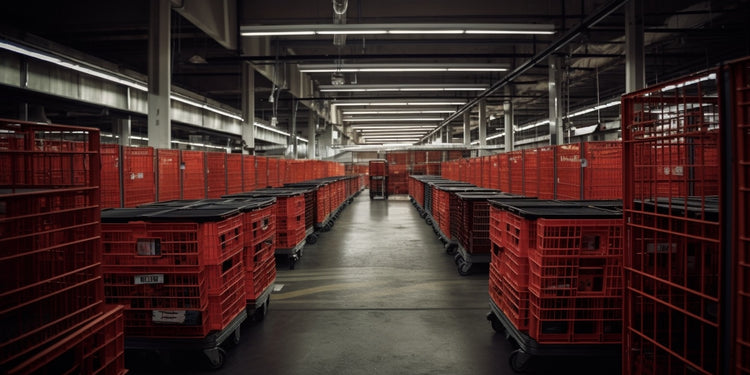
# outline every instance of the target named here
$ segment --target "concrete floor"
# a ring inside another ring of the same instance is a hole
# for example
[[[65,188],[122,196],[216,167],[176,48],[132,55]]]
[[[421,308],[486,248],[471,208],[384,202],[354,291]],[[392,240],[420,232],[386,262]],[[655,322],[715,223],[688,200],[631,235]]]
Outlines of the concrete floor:
[[[295,270],[289,270],[282,260],[278,266],[278,275],[268,314],[264,321],[244,323],[240,345],[229,348],[224,368],[213,373],[236,374],[513,374],[507,359],[513,348],[503,334],[496,334],[485,317],[488,311],[488,277],[486,269],[479,268],[474,275],[459,277],[451,256],[446,254],[440,242],[405,196],[393,196],[387,201],[370,201],[366,190],[341,215],[330,232],[323,233],[316,244],[306,246]],[[608,374],[621,372],[618,359],[564,358],[534,358],[528,373],[548,374]],[[125,358],[132,373],[206,373],[212,371],[202,369],[203,359],[200,354],[176,355],[157,361],[140,356],[130,355]]]

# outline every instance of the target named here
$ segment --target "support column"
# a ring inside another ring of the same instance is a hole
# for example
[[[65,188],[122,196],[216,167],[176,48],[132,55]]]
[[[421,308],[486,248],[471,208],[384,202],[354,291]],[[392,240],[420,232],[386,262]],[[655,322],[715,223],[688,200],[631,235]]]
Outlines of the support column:
[[[315,159],[316,141],[316,128],[317,118],[316,120],[317,114],[311,109],[308,113],[308,132],[307,139],[308,137],[307,152],[307,159]]]
[[[298,156],[297,145],[296,120],[297,108],[298,102],[294,98],[291,102],[291,109],[290,114],[291,112],[290,125],[290,136],[288,142],[290,142],[291,148],[291,157],[296,160]]]
[[[514,146],[513,129],[513,122],[514,124],[512,102],[509,100],[503,103],[504,116],[505,140],[504,147],[505,145],[505,152],[513,151]]]
[[[562,112],[563,108],[562,103],[562,71],[563,59],[561,56],[553,55],[549,57],[549,119],[550,141],[550,145],[560,145],[564,143],[563,138],[564,133],[563,130]]]
[[[480,147],[483,148],[486,146],[487,130],[487,117],[486,100],[481,100],[478,104],[479,126],[478,132],[479,144]],[[480,150],[480,155],[484,155],[484,150]]]
[[[463,113],[463,123],[464,131],[463,138],[464,142],[463,142],[465,146],[469,146],[471,142],[471,138],[470,117],[470,113],[471,112],[467,111]]]
[[[625,31],[626,53],[626,93],[636,91],[645,87],[645,67],[644,36],[643,0],[629,0],[625,6]]]
[[[155,148],[171,149],[171,127],[170,104],[171,80],[171,9],[170,0],[155,0],[151,2],[150,15],[148,61],[148,145]]]
[[[126,118],[117,118],[113,120],[113,135],[118,135],[118,144],[124,146],[130,146],[131,126],[132,121],[130,115]]]
[[[254,120],[255,106],[254,69],[249,62],[243,62],[242,65],[242,86],[241,84],[242,108],[244,122],[242,126],[242,133],[243,153],[253,155],[255,146],[254,138],[255,132]]]

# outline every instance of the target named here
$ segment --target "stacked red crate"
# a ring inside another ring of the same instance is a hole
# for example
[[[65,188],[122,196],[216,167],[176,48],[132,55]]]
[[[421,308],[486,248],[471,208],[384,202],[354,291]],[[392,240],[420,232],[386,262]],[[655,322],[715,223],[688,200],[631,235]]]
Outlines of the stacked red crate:
[[[158,201],[164,201],[180,199],[180,150],[172,150],[156,149],[157,167],[158,189]]]
[[[52,362],[72,368],[94,364],[79,356],[64,357],[58,348],[89,334],[89,326],[103,313],[108,314],[110,310],[104,306],[103,286],[101,274],[100,197],[99,131],[95,129],[48,125],[10,120],[0,120],[0,164],[5,172],[0,175],[0,205],[3,209],[0,215],[0,245],[3,255],[0,261],[0,317],[3,327],[0,334],[0,373],[29,373],[37,367],[43,368]],[[93,371],[108,367],[115,373],[123,373],[122,353],[114,350],[107,359],[115,363],[89,368]],[[113,333],[113,346],[123,346],[122,330]],[[119,312],[115,311],[112,319],[120,319]]]
[[[495,154],[490,157],[489,164],[489,183],[487,187],[493,189],[500,190],[500,164],[499,166],[500,154]]]
[[[719,218],[719,202],[727,197],[717,197],[721,189],[719,154],[719,101],[726,91],[718,89],[713,70],[665,83],[624,96],[622,103],[625,223],[629,242],[624,258],[626,288],[625,297],[625,334],[623,346],[623,374],[698,373],[721,373],[722,363],[727,364],[722,347],[728,322],[723,317],[729,304],[721,290],[727,276],[722,266],[727,262],[722,225]]]
[[[389,164],[388,169],[389,172],[387,184],[388,188],[388,194],[407,194],[407,177],[408,179],[407,166],[404,164]]]
[[[519,150],[507,153],[508,157],[508,171],[510,182],[510,190],[507,191],[514,194],[524,195],[524,184],[524,167],[523,150]]]
[[[523,173],[522,177],[523,181],[523,190],[521,194],[528,196],[539,196],[539,182],[540,178],[539,163],[539,149],[527,149],[522,152],[523,160],[520,164],[522,168]],[[513,184],[515,185],[517,180],[513,180]]]
[[[555,199],[555,152],[556,148],[553,146],[546,146],[538,149],[538,171],[537,190],[538,192],[536,196],[540,199]],[[620,167],[612,167],[620,170]],[[615,199],[621,199],[621,197]]]
[[[222,330],[242,313],[245,307],[242,216],[235,207],[204,207],[193,205],[182,208],[168,208],[157,204],[146,208],[105,210],[102,214],[103,269],[106,301],[125,305],[125,332],[129,337],[152,338],[204,338],[212,331]]]
[[[188,151],[181,151],[182,185],[182,199],[206,199],[205,161],[204,153],[200,151]]]
[[[485,156],[481,158],[481,184],[478,184],[478,186],[486,188],[490,188],[491,182],[491,171],[492,167],[491,156]]]
[[[156,198],[154,164],[154,149],[149,147],[123,147],[122,153],[123,157],[122,163],[124,207],[132,207],[143,204],[155,202]]]
[[[740,208],[734,213],[735,243],[733,264],[735,264],[735,281],[733,296],[736,306],[734,320],[736,335],[733,339],[734,343],[734,374],[738,375],[750,373],[750,323],[746,320],[750,312],[750,227],[746,207],[750,206],[750,75],[748,71],[750,60],[746,59],[741,61],[734,62],[731,66],[731,92],[734,109],[734,125],[732,129],[732,136],[736,158],[734,174],[737,179],[734,190],[735,206]]]
[[[444,235],[449,239],[451,235],[450,228],[450,216],[451,212],[450,207],[450,193],[437,187],[434,191],[433,196],[433,217],[438,227]]]
[[[499,190],[506,192],[510,192],[511,188],[509,164],[509,153],[503,153],[498,155],[499,179]]]
[[[255,170],[256,166],[255,157],[251,155],[243,155],[243,187],[242,192],[252,191],[256,189],[256,172]]]
[[[227,181],[227,194],[233,194],[243,192],[243,176],[244,178],[243,158],[242,154],[228,154],[226,163],[227,171],[226,175]],[[167,200],[159,198],[161,200]]]
[[[280,187],[281,185],[279,177],[279,159],[275,158],[268,158],[268,179],[267,186],[272,187]]]
[[[586,161],[586,166],[583,170],[584,176],[584,180],[583,184],[584,188],[583,199],[592,200],[622,199],[622,142],[616,141],[610,142],[587,142],[583,144],[584,150],[584,157]]]
[[[565,200],[577,200],[582,199],[582,171],[581,162],[582,152],[580,144],[557,145],[555,152],[556,153],[555,166],[557,179],[556,191],[556,199]]]
[[[219,198],[227,194],[227,167],[226,160],[227,154],[218,152],[205,152],[206,162],[206,166],[207,198]]]
[[[256,176],[255,174],[256,180],[255,178],[256,184],[256,189],[261,189],[269,187],[268,172],[268,157],[256,156],[255,159],[256,164],[255,168]]]
[[[101,189],[101,208],[115,208],[122,207],[121,202],[120,159],[120,145],[104,144],[100,148],[101,166],[101,178],[102,184]],[[11,170],[8,168],[2,168],[5,170]]]

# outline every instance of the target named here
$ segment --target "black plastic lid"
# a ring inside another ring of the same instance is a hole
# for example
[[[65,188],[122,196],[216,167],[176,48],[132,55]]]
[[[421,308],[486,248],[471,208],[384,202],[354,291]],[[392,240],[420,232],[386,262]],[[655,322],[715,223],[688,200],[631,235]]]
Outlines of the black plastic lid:
[[[565,203],[578,204],[578,205],[594,207],[609,209],[614,209],[621,210],[623,205],[622,200],[574,200],[570,201],[560,200],[560,202]]]
[[[221,198],[231,198],[254,197],[287,197],[298,196],[304,194],[301,190],[289,188],[265,188],[252,191],[235,194],[226,195]]]
[[[549,218],[562,219],[568,218],[573,219],[615,219],[622,218],[622,213],[617,211],[594,207],[582,206],[578,204],[564,202],[552,200],[539,200],[535,199],[517,200],[509,199],[511,200],[488,200],[492,205],[527,219]]]
[[[708,197],[704,200],[700,197],[674,198],[657,198],[655,203],[653,200],[647,200],[645,203],[638,200],[634,201],[634,208],[646,211],[655,212],[667,215],[673,215],[713,221],[719,221],[719,201],[713,197]]]
[[[125,208],[113,208],[103,209],[101,212],[101,223],[125,223],[133,221],[143,221],[146,215],[156,213],[173,209],[174,208],[160,207],[155,206],[151,207]]]
[[[157,202],[140,205],[137,207],[142,208],[156,207],[171,208],[181,208],[190,206],[205,201],[203,200],[171,200],[169,201]]]
[[[515,195],[498,191],[469,191],[467,192],[459,192],[455,194],[459,199],[466,200],[475,200],[498,199],[523,199],[525,196]],[[527,199],[534,199],[532,198],[525,198]]]

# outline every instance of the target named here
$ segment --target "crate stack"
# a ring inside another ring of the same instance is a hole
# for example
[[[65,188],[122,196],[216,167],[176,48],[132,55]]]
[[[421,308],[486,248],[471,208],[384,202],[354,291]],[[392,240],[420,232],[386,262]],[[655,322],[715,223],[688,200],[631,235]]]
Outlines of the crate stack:
[[[629,244],[624,259],[626,287],[625,302],[625,334],[623,346],[624,374],[698,373],[713,374],[724,373],[730,349],[723,347],[725,340],[724,332],[730,323],[728,301],[722,290],[729,276],[724,265],[732,259],[724,250],[730,247],[721,234],[729,223],[720,221],[719,202],[732,197],[721,195],[722,189],[720,154],[720,100],[725,100],[724,91],[717,88],[716,71],[709,71],[649,88],[624,96],[622,104],[625,184],[624,193],[625,221]],[[746,205],[739,209],[746,212]]]
[[[87,373],[124,374],[124,348],[121,307],[105,305],[101,272],[99,131],[95,129],[38,124],[11,120],[0,120],[0,204],[3,208],[0,214],[0,277],[2,281],[0,289],[0,372],[11,374],[50,373]]]
[[[178,202],[171,208],[168,203],[136,208],[111,209],[102,211],[103,268],[106,301],[125,305],[125,331],[129,345],[134,348],[147,348],[159,340],[180,339],[205,339],[216,332],[236,330],[246,317],[245,266],[243,261],[244,237],[242,212],[235,207],[215,205],[209,202],[198,201],[190,204]]]
[[[369,160],[369,175],[370,199],[379,198],[387,199],[389,192],[389,162],[383,159]]]
[[[623,288],[622,257],[624,246],[622,216],[621,212],[589,206],[585,204],[531,199],[513,200],[489,200],[493,207],[491,214],[492,250],[489,290],[493,312],[497,317],[493,324],[501,322],[517,340],[522,351],[532,355],[558,354],[583,355],[611,349],[617,351],[622,340],[622,302]]]

